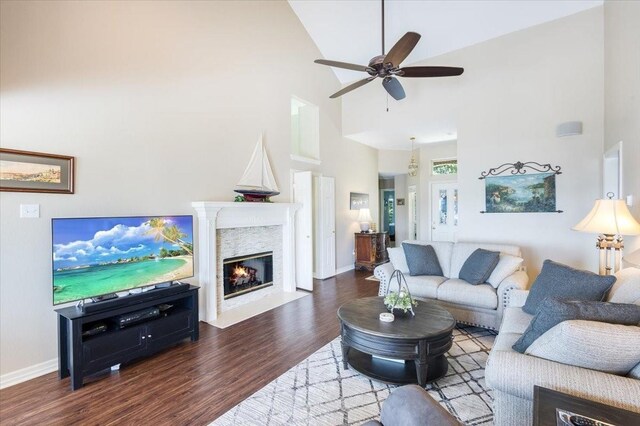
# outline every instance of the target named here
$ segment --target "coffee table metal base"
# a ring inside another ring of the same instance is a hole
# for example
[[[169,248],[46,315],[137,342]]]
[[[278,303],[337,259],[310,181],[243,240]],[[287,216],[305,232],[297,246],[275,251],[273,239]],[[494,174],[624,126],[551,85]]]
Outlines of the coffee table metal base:
[[[342,361],[346,370],[349,365],[357,371],[373,379],[386,383],[402,385],[407,384],[418,384],[423,387],[428,383],[436,380],[444,376],[448,370],[448,362],[445,356],[443,355],[430,359],[423,369],[422,376],[424,377],[419,377],[419,373],[414,360],[407,360],[400,362],[377,358],[353,348],[349,348],[347,357],[348,365]]]

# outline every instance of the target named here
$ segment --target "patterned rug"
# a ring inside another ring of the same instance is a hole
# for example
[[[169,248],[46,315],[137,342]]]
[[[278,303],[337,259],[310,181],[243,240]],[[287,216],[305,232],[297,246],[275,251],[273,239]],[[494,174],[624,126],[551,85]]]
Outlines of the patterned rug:
[[[372,380],[352,369],[344,370],[342,366],[340,341],[338,337],[272,382],[211,423],[218,426],[237,425],[358,425],[370,419],[378,419],[381,405],[395,386]],[[458,326],[454,331],[454,343],[447,355],[449,366],[447,376],[426,386],[427,391],[450,412],[467,425],[490,425],[494,422],[491,407],[493,398],[484,381],[484,367],[496,333],[482,328]]]

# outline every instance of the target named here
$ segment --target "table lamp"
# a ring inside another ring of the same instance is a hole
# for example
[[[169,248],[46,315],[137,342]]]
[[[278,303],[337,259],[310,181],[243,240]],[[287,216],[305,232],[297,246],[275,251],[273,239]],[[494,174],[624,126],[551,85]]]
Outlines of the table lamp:
[[[370,227],[370,223],[372,220],[370,213],[370,210],[367,208],[362,208],[359,210],[358,221],[360,224],[360,228],[362,233],[366,233],[369,232]]]
[[[602,199],[596,200],[595,205],[585,218],[571,229],[578,231],[601,234],[598,238],[596,247],[600,250],[599,265],[599,271],[600,275],[609,275],[614,273],[620,269],[623,246],[623,240],[622,235],[636,235],[640,234],[640,224],[632,216],[624,201],[620,199],[613,199],[613,193],[607,193],[608,199]],[[614,256],[613,263],[610,259]]]

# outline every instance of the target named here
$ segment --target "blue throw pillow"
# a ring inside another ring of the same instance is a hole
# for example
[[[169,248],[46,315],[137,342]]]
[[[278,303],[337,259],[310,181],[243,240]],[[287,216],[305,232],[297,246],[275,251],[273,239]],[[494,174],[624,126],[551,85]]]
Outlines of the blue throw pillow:
[[[640,306],[631,304],[612,303],[595,301],[566,301],[550,298],[541,303],[535,316],[524,333],[511,348],[523,354],[533,342],[547,331],[564,321],[575,320],[597,321],[625,325],[638,325],[640,321]]]
[[[431,245],[427,245],[402,243],[402,245],[409,270],[410,276],[424,275],[444,276],[436,254],[435,251]]]
[[[613,285],[616,280],[616,276],[601,276],[591,272],[580,270],[549,260],[545,260],[543,264],[542,270],[532,285],[525,304],[522,309],[526,312],[533,315],[537,312],[538,308],[544,299],[549,298],[555,298],[567,300],[573,300],[602,301],[608,291]]]
[[[483,249],[476,249],[467,259],[463,265],[459,273],[458,277],[474,285],[485,283],[495,268],[499,261],[500,253]]]

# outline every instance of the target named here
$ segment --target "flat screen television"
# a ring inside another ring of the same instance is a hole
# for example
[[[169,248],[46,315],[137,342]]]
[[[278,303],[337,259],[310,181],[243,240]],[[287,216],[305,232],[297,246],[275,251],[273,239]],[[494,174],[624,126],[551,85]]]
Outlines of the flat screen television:
[[[115,217],[87,218],[52,218],[52,251],[53,301],[54,305],[126,291],[138,287],[145,287],[192,277],[194,272],[193,253],[193,218],[189,215],[175,216]]]

